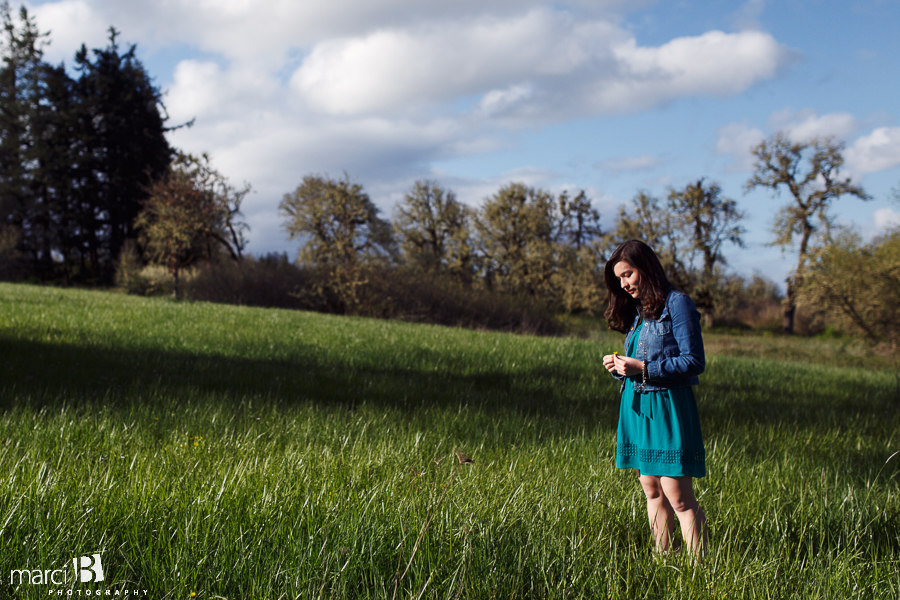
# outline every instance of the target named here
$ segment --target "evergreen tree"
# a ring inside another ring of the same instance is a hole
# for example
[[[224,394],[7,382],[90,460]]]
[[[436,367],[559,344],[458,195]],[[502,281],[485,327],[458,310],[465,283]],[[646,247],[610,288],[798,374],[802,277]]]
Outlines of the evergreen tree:
[[[46,65],[42,60],[42,48],[47,42],[24,7],[19,12],[21,26],[17,26],[8,2],[3,2],[0,6],[0,16],[3,22],[2,63],[0,70],[0,217],[18,231],[19,247],[25,262],[46,272],[52,264],[51,204],[41,193],[44,184],[39,173],[43,124],[40,114],[43,110],[42,102],[44,95],[43,77]]]
[[[43,62],[43,48],[48,42],[23,6],[16,20],[7,1],[0,4],[3,29],[0,52],[0,225],[12,232],[7,238],[17,240],[16,256],[26,274],[42,279],[63,278],[109,282],[112,278],[115,260],[125,240],[137,238],[133,224],[152,183],[165,173],[174,153],[166,140],[161,95],[135,56],[135,46],[121,54],[116,41],[117,32],[111,28],[109,46],[88,52],[84,45],[75,57],[78,80],[70,78],[63,65],[51,66]]]
[[[110,27],[109,45],[105,48],[92,50],[93,60],[84,45],[75,55],[76,68],[80,74],[76,87],[79,105],[80,132],[83,136],[76,167],[83,177],[79,189],[81,193],[75,197],[73,214],[78,215],[81,247],[88,251],[93,272],[108,280],[112,277],[114,261],[126,240],[136,238],[134,222],[153,182],[164,175],[173,158],[173,151],[165,137],[166,129],[160,90],[155,87],[135,54],[136,47],[132,45],[124,54],[120,53],[117,41],[118,32]]]
[[[36,274],[41,278],[64,277],[68,279],[71,273],[70,248],[73,244],[73,233],[68,215],[70,199],[78,190],[71,150],[77,146],[77,125],[73,109],[77,105],[73,92],[74,83],[62,65],[55,67],[44,64],[41,70],[41,99],[31,124],[34,141],[33,153],[34,159],[31,164],[33,239],[39,249],[40,260]]]

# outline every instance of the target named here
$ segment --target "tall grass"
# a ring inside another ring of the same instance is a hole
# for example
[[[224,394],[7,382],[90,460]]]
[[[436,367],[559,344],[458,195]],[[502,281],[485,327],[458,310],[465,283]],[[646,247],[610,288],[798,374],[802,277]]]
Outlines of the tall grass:
[[[634,474],[614,469],[618,387],[599,367],[599,356],[621,344],[612,334],[589,340],[541,338],[297,312],[171,301],[83,291],[0,284],[0,597],[43,598],[53,592],[148,590],[147,598],[389,598],[490,598],[897,598],[900,593],[900,458],[900,397],[896,372],[755,357],[711,355],[698,392],[710,476],[695,483],[711,526],[710,552],[700,567],[684,556],[654,557],[641,493]],[[103,584],[10,585],[10,569],[60,569],[71,558],[98,552],[107,576]],[[471,465],[458,462],[456,450],[473,458]]]

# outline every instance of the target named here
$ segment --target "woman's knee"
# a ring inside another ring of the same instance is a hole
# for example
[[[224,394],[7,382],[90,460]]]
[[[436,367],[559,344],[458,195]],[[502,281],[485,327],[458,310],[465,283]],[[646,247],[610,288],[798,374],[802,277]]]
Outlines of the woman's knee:
[[[648,500],[653,500],[661,498],[665,495],[662,486],[661,482],[659,477],[640,475],[639,479],[644,492]]]
[[[699,509],[699,505],[695,497],[692,486],[692,481],[690,477],[683,478],[662,478],[660,485],[662,492],[666,497],[673,510],[677,513]]]

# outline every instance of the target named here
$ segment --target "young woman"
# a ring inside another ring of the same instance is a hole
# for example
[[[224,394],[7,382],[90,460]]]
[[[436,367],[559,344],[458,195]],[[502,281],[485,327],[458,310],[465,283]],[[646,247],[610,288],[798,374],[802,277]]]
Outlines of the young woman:
[[[631,240],[617,248],[604,268],[609,301],[605,315],[611,328],[626,334],[624,355],[617,353],[603,357],[603,366],[622,382],[617,444],[617,467],[636,469],[647,500],[648,515],[657,550],[665,552],[672,548],[676,516],[687,547],[692,554],[699,555],[705,551],[707,540],[706,518],[694,495],[692,478],[705,476],[705,455],[693,387],[706,366],[698,312],[690,297],[672,287],[654,251],[642,241]]]

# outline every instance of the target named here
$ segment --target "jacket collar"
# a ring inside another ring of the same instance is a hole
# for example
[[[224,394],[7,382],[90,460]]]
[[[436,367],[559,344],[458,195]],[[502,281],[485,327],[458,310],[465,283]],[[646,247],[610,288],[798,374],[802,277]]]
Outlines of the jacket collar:
[[[658,320],[662,320],[664,316],[668,316],[669,312],[669,303],[674,294],[680,293],[672,287],[667,294],[663,309],[661,312]],[[640,304],[635,305],[636,315],[635,320],[633,326],[636,326],[639,318],[641,317]]]

